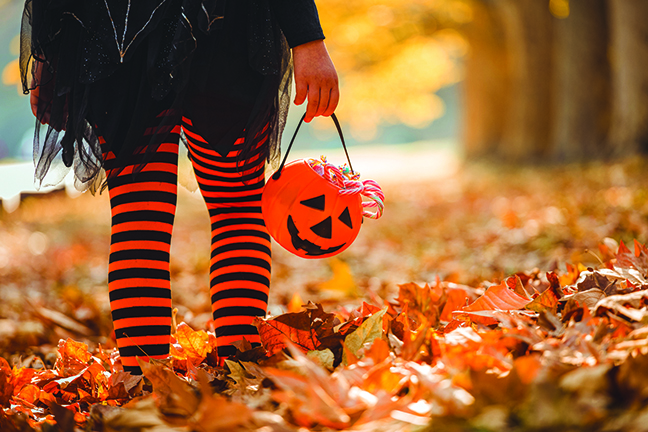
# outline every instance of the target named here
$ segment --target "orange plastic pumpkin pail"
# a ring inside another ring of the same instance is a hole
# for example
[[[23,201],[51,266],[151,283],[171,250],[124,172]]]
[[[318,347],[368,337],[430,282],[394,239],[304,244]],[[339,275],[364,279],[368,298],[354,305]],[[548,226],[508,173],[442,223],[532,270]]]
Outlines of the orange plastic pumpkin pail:
[[[338,131],[349,163],[348,167],[336,167],[328,163],[324,157],[320,160],[311,159],[307,160],[299,159],[286,164],[287,157],[305,116],[299,122],[279,169],[268,179],[262,197],[262,210],[265,223],[271,235],[277,243],[293,254],[305,258],[326,258],[337,254],[348,248],[358,235],[364,216],[376,219],[382,214],[384,196],[380,188],[373,180],[359,181],[359,175],[353,171],[339,122],[333,113],[332,118]],[[375,213],[364,210],[368,207],[378,207]],[[362,195],[372,198],[372,202],[363,202]]]
[[[286,165],[278,179],[269,178],[262,197],[262,209],[267,228],[274,239],[283,247],[294,254],[304,258],[323,258],[332,256],[346,249],[357,237],[362,221],[362,200],[359,192],[352,194],[340,194],[340,189],[314,171],[306,160],[298,159]]]

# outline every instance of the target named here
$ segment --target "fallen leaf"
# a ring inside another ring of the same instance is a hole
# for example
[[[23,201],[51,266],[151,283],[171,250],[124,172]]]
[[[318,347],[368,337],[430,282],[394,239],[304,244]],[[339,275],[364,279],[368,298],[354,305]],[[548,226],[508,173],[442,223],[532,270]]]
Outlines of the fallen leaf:
[[[595,308],[598,302],[607,296],[602,290],[595,288],[588,289],[590,290],[580,292],[568,297],[567,302],[565,306],[565,311],[569,310],[577,305],[582,305],[587,306],[591,311]]]
[[[229,401],[224,397],[213,394],[206,372],[200,369],[197,376],[202,396],[197,410],[191,421],[192,429],[202,432],[218,432],[222,431],[227,432],[232,431],[249,423],[252,416],[252,411],[245,404]]]
[[[482,311],[505,310],[515,310],[520,309],[530,303],[530,300],[522,297],[509,288],[505,282],[503,282],[498,285],[493,285],[487,288],[483,295],[478,298],[472,303],[461,310],[466,311]]]
[[[367,319],[353,332],[347,335],[344,342],[346,347],[355,355],[357,355],[359,350],[367,343],[372,343],[375,339],[383,337],[383,317],[387,310],[386,308],[374,314]],[[343,355],[343,363],[346,364],[346,356]]]
[[[199,401],[195,394],[188,383],[180,378],[171,370],[162,365],[151,362],[145,362],[138,357],[137,360],[145,377],[152,382],[154,394],[158,397],[159,408],[161,413],[172,416],[189,417],[197,410]]]
[[[332,351],[328,348],[323,350],[315,350],[307,352],[307,357],[312,360],[317,364],[322,367],[330,371],[334,370],[334,355]]]
[[[550,289],[547,289],[525,306],[527,310],[528,309],[537,312],[548,311],[555,315],[558,305],[559,299],[556,295],[554,290]]]
[[[610,312],[615,314],[637,322],[644,322],[648,316],[646,309],[646,305],[648,305],[648,291],[644,290],[622,295],[614,295],[601,299],[596,305],[593,312],[594,316],[602,316]]]
[[[446,291],[447,299],[440,316],[440,321],[452,321],[452,312],[462,309],[466,304],[466,302],[469,298],[467,294],[464,290],[458,289],[449,289]]]
[[[0,357],[0,406],[8,406],[10,400],[13,394],[14,390],[13,375],[12,370],[8,363],[4,358]]]

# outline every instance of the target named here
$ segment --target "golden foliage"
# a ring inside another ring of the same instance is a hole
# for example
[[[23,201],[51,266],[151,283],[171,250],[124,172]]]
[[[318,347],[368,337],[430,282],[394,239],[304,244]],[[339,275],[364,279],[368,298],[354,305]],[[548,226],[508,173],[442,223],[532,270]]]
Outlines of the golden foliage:
[[[341,100],[338,111],[351,126],[352,134],[359,139],[372,139],[376,134],[378,125],[383,122],[402,123],[415,127],[424,127],[444,114],[443,101],[434,94],[439,89],[458,81],[461,75],[457,60],[466,53],[466,42],[454,28],[458,25],[472,20],[472,10],[467,0],[454,0],[440,1],[416,0],[405,2],[401,0],[384,0],[379,3],[369,0],[360,0],[352,2],[337,0],[323,0],[318,3],[321,21],[327,38],[327,45],[341,77]]]

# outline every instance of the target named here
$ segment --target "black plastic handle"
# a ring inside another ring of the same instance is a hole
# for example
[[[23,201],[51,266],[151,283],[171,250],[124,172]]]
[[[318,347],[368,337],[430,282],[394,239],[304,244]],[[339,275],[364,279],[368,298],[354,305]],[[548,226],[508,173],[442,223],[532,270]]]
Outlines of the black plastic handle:
[[[276,180],[280,178],[283,169],[288,157],[290,151],[295,140],[297,134],[305,118],[306,113],[304,113],[300,120],[287,149],[284,157],[278,169],[272,176],[273,179]],[[345,142],[340,124],[334,112],[331,117],[335,125],[342,143],[350,169],[353,175],[354,173]]]

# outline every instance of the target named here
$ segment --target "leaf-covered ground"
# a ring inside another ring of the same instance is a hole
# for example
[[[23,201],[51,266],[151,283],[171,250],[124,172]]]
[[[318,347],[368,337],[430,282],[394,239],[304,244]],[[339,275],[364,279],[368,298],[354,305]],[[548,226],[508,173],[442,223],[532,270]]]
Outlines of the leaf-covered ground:
[[[18,211],[0,216],[0,355],[0,431],[56,430],[203,431],[393,430],[506,431],[583,430],[642,431],[648,423],[648,250],[644,247],[648,225],[648,184],[642,159],[608,165],[531,168],[471,165],[455,176],[428,183],[403,181],[382,184],[387,196],[385,217],[365,223],[356,243],[335,260],[301,260],[275,247],[270,318],[256,322],[265,345],[262,349],[239,344],[240,355],[218,368],[210,329],[207,284],[208,258],[208,220],[199,198],[182,190],[172,248],[172,282],[177,324],[170,361],[145,365],[144,380],[123,373],[113,343],[106,284],[109,214],[107,196],[67,198],[64,193],[26,197]]]

